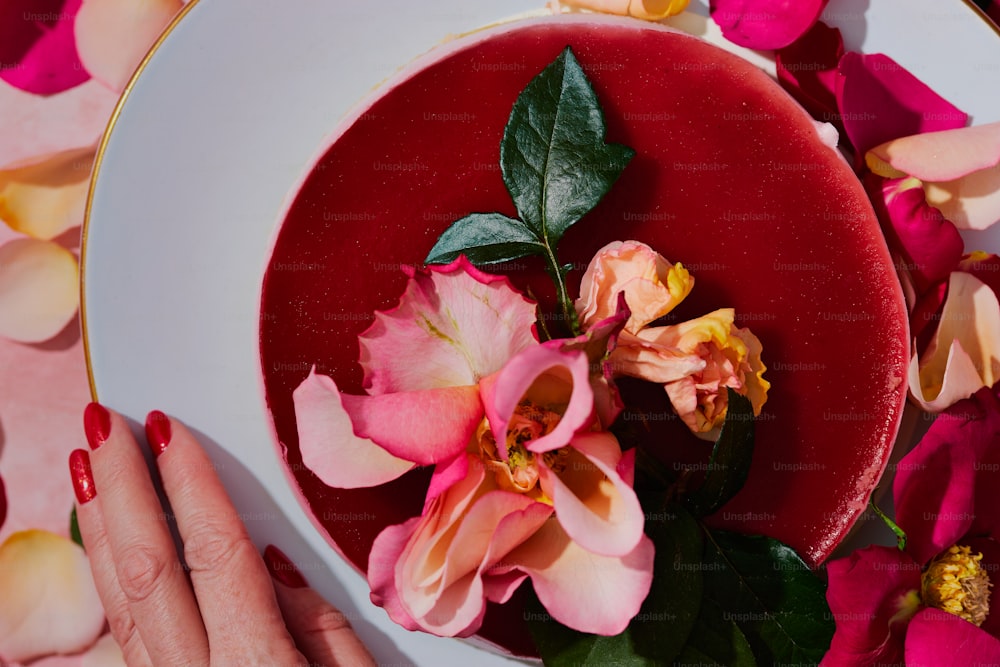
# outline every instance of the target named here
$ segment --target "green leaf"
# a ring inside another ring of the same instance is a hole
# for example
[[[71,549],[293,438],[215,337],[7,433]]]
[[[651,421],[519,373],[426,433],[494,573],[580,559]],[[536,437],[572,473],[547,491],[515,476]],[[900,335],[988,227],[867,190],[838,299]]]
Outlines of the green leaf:
[[[835,628],[825,598],[825,585],[791,548],[774,539],[761,536],[748,536],[717,530],[705,530],[703,559],[706,570],[704,597],[726,612],[726,619],[735,622],[746,636],[759,664],[803,664],[818,663],[829,647]]]
[[[504,262],[534,254],[544,254],[547,250],[536,234],[521,221],[498,213],[474,213],[455,222],[441,235],[425,260],[425,264],[447,264],[463,253],[476,267]]]
[[[677,656],[686,643],[698,616],[703,591],[701,558],[703,549],[701,528],[696,520],[680,506],[671,505],[658,512],[648,512],[645,530],[655,546],[654,575],[651,589],[640,610],[629,626],[637,652],[662,664],[667,664]]]
[[[747,478],[752,460],[754,445],[755,419],[751,401],[728,388],[728,405],[726,419],[715,445],[708,465],[704,482],[699,489],[687,495],[685,500],[689,509],[697,516],[706,516],[715,512],[733,497],[743,486]]]
[[[634,154],[633,149],[617,144],[604,144],[606,129],[603,114],[595,92],[571,49],[567,48],[525,87],[515,103],[506,126],[500,148],[500,165],[503,178],[520,216],[552,249],[568,228],[594,207],[609,190]]]
[[[672,665],[704,667],[710,665],[718,665],[722,667],[756,667],[756,661],[747,638],[734,621],[728,618],[728,614],[711,600],[704,600],[694,629],[688,639],[688,643]]]
[[[84,548],[83,541],[78,522],[76,505],[75,504],[71,510],[70,517],[69,531],[71,540],[77,544],[82,548]]]

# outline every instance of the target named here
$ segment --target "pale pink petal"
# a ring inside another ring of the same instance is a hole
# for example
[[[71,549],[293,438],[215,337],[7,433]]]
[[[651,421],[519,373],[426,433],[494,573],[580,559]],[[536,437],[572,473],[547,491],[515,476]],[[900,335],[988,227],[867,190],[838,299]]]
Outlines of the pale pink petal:
[[[342,395],[331,378],[316,373],[314,368],[310,374],[293,392],[299,442],[303,463],[327,485],[339,488],[357,488],[375,486],[395,479],[414,467],[414,463],[394,456],[367,438],[356,436],[351,421],[341,399]]]
[[[1000,376],[1000,304],[995,293],[977,278],[967,273],[958,271],[951,274],[948,291],[937,330],[924,358],[911,360],[909,375],[911,394],[926,410],[938,412],[959,400],[967,398],[983,386],[992,386]]]
[[[973,173],[955,181],[925,183],[924,188],[928,203],[936,207],[959,228],[981,230],[988,228],[1000,220],[1000,167],[993,167]]]
[[[614,635],[622,632],[639,609],[651,586],[654,554],[654,546],[645,535],[631,553],[620,557],[600,556],[584,549],[570,539],[558,522],[549,520],[527,541],[508,555],[505,562],[529,574],[539,599],[555,620],[576,630],[603,635]]]
[[[55,243],[21,237],[0,246],[0,336],[23,342],[41,342],[57,334],[76,317],[79,300],[78,265],[74,255]]]
[[[38,95],[50,95],[70,89],[88,80],[90,75],[81,64],[76,48],[73,25],[81,0],[8,0],[0,3],[0,79],[14,87]]]
[[[558,0],[558,4],[564,7],[632,17],[647,20],[655,21],[681,13],[687,6],[690,0]]]
[[[610,366],[615,376],[625,375],[642,379],[659,384],[663,384],[676,381],[701,371],[708,363],[697,354],[686,353],[676,347],[661,344],[652,339],[660,332],[668,327],[654,327],[641,332],[642,338],[624,332],[618,339],[618,345],[610,357]]]
[[[422,517],[414,517],[401,524],[387,527],[378,535],[373,543],[368,562],[367,578],[371,590],[370,597],[372,603],[383,608],[394,622],[408,630],[414,631],[420,629],[419,624],[405,609],[401,603],[395,580],[395,569],[408,543],[418,526],[422,521]]]
[[[536,320],[535,305],[514,289],[506,277],[488,274],[476,269],[462,256],[446,266],[431,266],[423,271],[411,271],[411,277],[397,307],[389,311],[376,313],[374,324],[359,337],[361,349],[360,362],[365,371],[365,386],[372,395],[453,386],[477,385],[480,379],[500,370],[511,357],[524,348],[537,344],[532,328]]]
[[[633,551],[643,534],[644,514],[633,489],[619,474],[618,467],[622,460],[622,452],[614,436],[603,431],[577,434],[572,441],[570,455],[555,470],[542,462],[539,466],[539,482],[545,492],[552,500],[558,520],[569,536],[581,547],[593,553],[608,556],[623,556]]]
[[[0,548],[0,589],[3,593],[3,602],[0,606],[0,657],[9,661],[25,661],[48,654],[80,652],[92,644],[101,633],[105,622],[104,610],[94,584],[86,556],[80,547],[68,539],[45,531],[30,530],[13,533]]]
[[[0,170],[0,219],[13,229],[38,239],[49,240],[69,229],[82,224],[95,152],[94,146],[68,150],[38,157],[29,162],[8,166]]]
[[[863,55],[855,52],[846,52],[840,62],[837,83],[837,101],[847,135],[859,156],[863,156],[874,147],[897,138],[933,131],[960,128],[966,125],[968,116],[932,90],[907,70],[884,54]]]
[[[732,42],[751,49],[768,50],[780,49],[791,44],[806,32],[818,19],[828,0],[711,0],[709,4],[711,17],[720,27],[724,36]]]
[[[551,346],[536,345],[523,351],[510,360],[483,394],[483,401],[493,434],[498,443],[506,442],[508,423],[520,402],[527,397],[540,406],[565,405],[560,421],[550,433],[524,443],[528,450],[539,453],[559,448],[569,443],[574,433],[594,421],[594,398],[589,376],[589,365],[586,355],[580,351],[563,351]],[[501,457],[506,458],[506,448],[499,447]]]
[[[369,439],[394,456],[423,465],[428,465],[452,459],[464,450],[483,417],[483,410],[477,386],[449,387],[371,396],[341,395],[342,404],[349,416],[356,436]]]
[[[86,0],[77,15],[75,26],[76,43],[80,58],[87,70],[93,77],[117,91],[122,91],[135,70],[160,34],[183,5],[182,0]]]
[[[113,636],[109,633],[102,636],[81,658],[81,667],[127,667],[121,648],[118,645]]]
[[[897,170],[925,181],[952,181],[980,170],[996,166],[1000,161],[1000,122],[988,124],[934,132],[928,132],[896,139],[877,146],[870,151],[873,156],[890,165]]]

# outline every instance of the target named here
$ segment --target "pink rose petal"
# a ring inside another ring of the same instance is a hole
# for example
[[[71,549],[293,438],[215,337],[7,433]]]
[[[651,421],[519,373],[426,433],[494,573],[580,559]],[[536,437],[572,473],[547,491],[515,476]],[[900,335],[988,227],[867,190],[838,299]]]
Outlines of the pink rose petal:
[[[710,15],[722,30],[723,36],[738,45],[757,50],[772,50],[784,48],[799,39],[818,19],[828,0],[709,0]]]
[[[973,665],[1000,665],[1000,640],[972,624],[956,616],[935,608],[926,608],[917,614],[910,623],[905,642],[906,665],[942,667],[967,667]]]
[[[917,562],[927,563],[938,554],[953,545],[967,532],[973,521],[976,453],[963,436],[965,420],[948,417],[943,412],[917,446],[903,458],[898,467],[893,487],[897,523],[907,534],[907,551]]]
[[[0,219],[13,229],[41,240],[51,240],[71,228],[82,224],[90,180],[91,171],[96,151],[95,147],[84,147],[41,156],[27,163],[12,165],[0,170]]]
[[[104,611],[93,581],[88,560],[80,547],[68,539],[45,531],[29,530],[12,534],[0,547],[0,589],[3,593],[3,602],[0,606],[0,661],[24,662],[43,655],[80,652],[92,644],[102,632],[105,622]]]
[[[21,237],[0,246],[0,335],[18,341],[32,343],[44,341],[56,335],[76,317],[79,301],[78,266],[74,255],[55,243]]]
[[[572,452],[563,471],[556,472],[543,463],[539,467],[539,482],[545,492],[552,500],[558,520],[571,539],[584,549],[596,554],[607,556],[625,556],[634,549],[643,535],[645,516],[633,489],[619,474],[617,468],[622,459],[620,446],[613,435],[601,431],[575,435],[572,444]]]
[[[872,148],[897,138],[933,131],[961,128],[967,124],[968,116],[936,93],[905,69],[886,55],[878,54],[863,55],[855,52],[847,52],[840,61],[837,83],[837,99],[845,130],[859,157],[863,157]]]
[[[74,35],[74,21],[82,0],[6,0],[0,3],[0,80],[27,92],[40,95],[50,95],[70,89],[90,79],[90,75],[80,61]]]
[[[75,25],[75,38],[81,61],[93,77],[116,91],[123,91],[133,73],[166,26],[183,6],[182,0],[144,0],[140,3],[133,0],[86,0],[77,15]]]
[[[408,630],[414,631],[420,629],[419,623],[403,608],[395,583],[395,567],[418,526],[422,521],[422,517],[414,517],[401,524],[387,527],[376,537],[369,556],[367,576],[371,591],[370,598],[372,603],[385,609],[392,621]]]
[[[303,463],[327,485],[339,488],[357,488],[375,486],[395,479],[414,467],[414,463],[394,456],[367,438],[356,436],[350,417],[342,402],[342,395],[331,378],[316,374],[314,370],[293,392],[299,442]]]
[[[827,563],[828,578],[827,601],[837,626],[830,648],[820,664],[824,667],[835,667],[886,664],[896,664],[902,657],[906,622],[917,609],[920,600],[916,597],[921,585],[921,566],[895,547],[871,546],[854,552],[850,556]]]
[[[980,170],[996,166],[1000,161],[1000,122],[990,124],[953,129],[902,137],[879,145],[871,149],[871,153],[897,170],[925,181],[951,181]]]
[[[584,549],[570,539],[558,522],[548,521],[529,539],[505,558],[505,562],[529,575],[539,599],[555,620],[576,630],[603,635],[614,635],[622,632],[638,611],[651,586],[654,551],[653,543],[644,535],[633,551],[622,557],[600,556]]]
[[[371,396],[358,396],[343,394],[341,398],[344,408],[350,417],[356,435],[360,438],[368,438],[396,457],[422,465],[429,465],[451,459],[463,452],[484,415],[477,386],[464,387],[449,387]]]
[[[360,362],[365,371],[365,387],[372,395],[453,386],[474,386],[480,379],[500,370],[513,355],[525,348],[537,344],[532,328],[536,320],[535,305],[514,289],[506,277],[484,273],[473,266],[462,256],[447,266],[430,266],[426,270],[413,272],[397,307],[389,311],[376,313],[375,323],[359,337],[361,348]]]
[[[526,397],[539,405],[566,405],[565,409],[557,425],[547,434],[524,443],[529,451],[541,453],[567,445],[577,431],[591,424],[594,418],[594,397],[589,378],[589,365],[586,355],[579,351],[563,351],[551,346],[536,345],[521,352],[511,359],[498,375],[495,382],[483,396],[486,413],[497,443],[506,442],[508,425],[519,403]],[[500,447],[500,457],[506,457],[506,448]]]
[[[992,386],[1000,376],[1000,304],[994,291],[970,274],[957,271],[951,274],[948,291],[937,330],[925,355],[912,358],[908,375],[911,394],[926,411],[939,412],[961,399],[967,398],[984,386]]]
[[[941,215],[939,211],[927,204],[924,193],[917,183],[907,179],[892,179],[884,182],[879,192],[884,203],[884,216],[888,218],[891,227],[887,234],[896,251],[902,256],[903,267],[912,278],[918,294],[922,294],[933,285],[946,280],[961,258],[964,252],[964,242],[955,226]]]
[[[959,228],[981,230],[986,229],[1000,220],[1000,168],[993,167],[972,173],[955,181],[925,183],[924,188],[929,203],[939,209],[945,217],[954,222]]]
[[[645,20],[655,21],[681,13],[689,5],[689,0],[556,0],[556,4],[564,7],[632,17]]]
[[[840,30],[817,21],[799,40],[776,52],[776,68],[778,80],[784,88],[818,120],[835,123],[842,130],[842,125],[837,112],[836,85],[838,64],[844,52],[844,48]]]

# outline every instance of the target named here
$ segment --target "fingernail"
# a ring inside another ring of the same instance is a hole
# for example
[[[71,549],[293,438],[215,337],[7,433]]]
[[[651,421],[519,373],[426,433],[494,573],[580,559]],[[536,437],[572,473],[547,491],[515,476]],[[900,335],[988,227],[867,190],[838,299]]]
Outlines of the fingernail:
[[[110,435],[111,425],[111,416],[107,409],[95,402],[91,402],[85,409],[84,414],[84,427],[86,436],[91,449],[95,450],[105,443]]]
[[[154,410],[147,415],[145,426],[146,437],[155,457],[158,457],[166,448],[170,442],[172,433],[169,419],[162,411]]]
[[[272,545],[268,545],[264,551],[263,558],[270,574],[277,581],[291,588],[303,588],[309,585],[293,562],[279,549]]]
[[[96,489],[93,478],[88,451],[80,449],[72,450],[69,459],[69,467],[75,494],[79,505],[84,505],[96,497]]]

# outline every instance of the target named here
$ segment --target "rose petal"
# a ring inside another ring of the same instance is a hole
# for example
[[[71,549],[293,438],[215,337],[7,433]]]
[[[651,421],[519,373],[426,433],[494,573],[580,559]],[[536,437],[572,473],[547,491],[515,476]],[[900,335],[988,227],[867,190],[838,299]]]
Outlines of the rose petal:
[[[622,632],[639,609],[651,586],[654,551],[652,542],[644,535],[633,551],[622,557],[600,556],[584,549],[572,541],[557,521],[548,521],[533,536],[504,559],[507,564],[529,574],[539,599],[555,620],[578,631],[606,635],[614,635]]]
[[[80,58],[87,71],[95,78],[116,91],[123,91],[133,73],[163,30],[183,6],[182,0],[144,0],[140,3],[133,0],[86,0],[76,16],[75,35]]]
[[[29,163],[8,167],[0,171],[0,219],[13,229],[38,239],[49,240],[82,223],[95,151],[93,147],[73,149],[39,157]]]
[[[81,658],[81,662],[80,667],[127,667],[122,651],[111,634],[104,634]]]
[[[1000,640],[972,624],[956,616],[935,608],[926,608],[917,614],[910,623],[905,642],[906,665],[944,667],[965,667],[971,665],[1000,665]]]
[[[933,131],[960,128],[966,125],[968,116],[932,90],[900,65],[884,54],[863,55],[855,52],[846,52],[840,62],[837,89],[838,106],[846,132],[859,157],[863,156],[874,147],[897,138]]]
[[[918,563],[927,563],[943,550],[955,544],[968,530],[972,523],[975,510],[973,505],[976,457],[974,449],[963,436],[968,421],[952,414],[962,404],[958,404],[940,415],[917,446],[900,461],[893,485],[897,524],[907,533],[907,551]]]
[[[367,577],[371,591],[370,598],[372,603],[383,608],[394,622],[408,630],[414,631],[420,629],[419,623],[404,609],[395,585],[395,569],[409,541],[422,521],[422,517],[414,517],[401,524],[387,527],[378,535],[373,543],[368,562]]]
[[[817,119],[835,123],[842,130],[842,124],[837,113],[836,86],[838,62],[845,51],[840,30],[817,21],[802,37],[786,47],[775,52],[777,77],[782,86]]]
[[[1000,161],[1000,122],[990,124],[924,133],[892,140],[872,148],[870,154],[887,163],[897,170],[924,181],[951,181],[981,170],[996,166]]]
[[[303,463],[327,485],[339,488],[357,488],[375,486],[395,479],[414,467],[414,463],[394,456],[367,438],[355,436],[351,419],[342,402],[342,395],[331,378],[316,373],[314,368],[310,374],[293,392],[299,442]]]
[[[711,17],[722,29],[723,36],[738,45],[753,49],[766,50],[780,49],[791,44],[804,34],[818,19],[828,0],[711,0],[709,4]]]
[[[88,80],[90,76],[81,63],[77,51],[73,25],[82,0],[7,0],[0,4],[0,79],[17,88],[37,95],[50,95],[70,89]]]
[[[964,242],[954,224],[950,222],[936,209],[928,205],[923,191],[913,179],[894,179],[885,181],[878,192],[884,203],[884,214],[892,228],[886,231],[894,248],[902,257],[903,268],[912,278],[918,293],[922,294],[935,284],[948,278],[964,253]]]
[[[969,397],[982,386],[992,386],[1000,375],[1000,304],[992,290],[972,275],[962,272],[953,272],[950,278],[948,292],[937,330],[925,358],[911,360],[909,375],[911,395],[928,411],[938,412],[957,401]]]
[[[678,14],[684,11],[689,4],[689,0],[559,0],[559,4],[565,7],[576,9],[581,9],[654,21]]]
[[[972,173],[956,181],[925,183],[924,188],[929,203],[941,210],[942,214],[952,221],[961,229],[983,230],[995,224],[1000,217],[1000,168],[995,167]]]
[[[825,666],[894,664],[902,658],[906,622],[918,608],[921,582],[921,566],[895,547],[871,546],[854,552],[848,557],[832,561],[827,564],[828,581],[827,600],[837,627],[830,647],[821,664]]]
[[[654,337],[666,326],[643,330],[643,339],[624,332],[618,339],[618,345],[610,357],[611,368],[616,376],[625,375],[642,379],[659,384],[677,381],[700,371],[706,367],[706,361],[696,354],[689,354],[669,345],[663,345],[645,338]]]
[[[360,362],[365,371],[365,386],[371,395],[452,386],[474,386],[482,378],[499,371],[514,354],[537,343],[532,330],[536,318],[535,305],[514,289],[506,277],[482,273],[462,256],[447,266],[431,266],[425,271],[413,272],[397,307],[389,311],[376,313],[374,324],[359,337],[361,349]]]
[[[603,432],[581,433],[573,438],[571,453],[563,470],[555,471],[543,462],[539,466],[539,484],[552,501],[558,520],[570,538],[581,547],[593,553],[608,556],[625,556],[635,548],[643,534],[645,516],[633,489],[619,474],[618,467],[622,459],[620,446],[613,435]]]
[[[0,657],[16,662],[54,653],[77,653],[91,645],[101,633],[105,622],[104,611],[92,578],[88,561],[82,549],[70,540],[46,531],[28,530],[12,534],[0,548],[0,589],[3,593],[3,603],[0,607]]]
[[[496,443],[506,442],[508,424],[519,403],[527,396],[539,405],[566,404],[565,409],[557,425],[547,434],[525,443],[526,448],[532,452],[541,453],[567,445],[578,430],[591,424],[594,418],[594,398],[589,379],[589,365],[585,353],[578,351],[563,351],[555,347],[538,345],[524,350],[511,359],[498,375],[495,383],[488,387],[483,395],[484,406]],[[502,457],[506,457],[506,448],[500,446],[499,451]],[[546,396],[537,396],[532,393],[544,390]]]
[[[341,398],[344,408],[349,415],[356,435],[361,438],[368,438],[396,457],[422,465],[429,465],[451,459],[463,451],[484,416],[477,386],[465,387],[448,387],[373,396],[358,396],[343,394]]]
[[[27,238],[13,240],[0,247],[0,336],[23,342],[31,343],[44,341],[60,332],[76,316],[79,300],[78,265],[74,255],[55,243]]]

